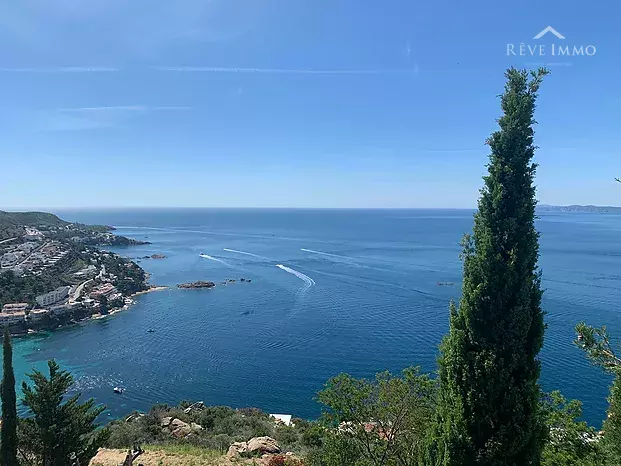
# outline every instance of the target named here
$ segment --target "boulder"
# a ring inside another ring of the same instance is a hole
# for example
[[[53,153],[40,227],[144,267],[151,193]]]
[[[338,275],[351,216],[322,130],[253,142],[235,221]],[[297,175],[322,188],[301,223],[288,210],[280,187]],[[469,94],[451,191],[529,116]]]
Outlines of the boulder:
[[[186,422],[179,420],[181,419],[174,418],[170,423],[170,429],[172,430],[188,426],[189,428],[189,424],[185,423]]]
[[[254,456],[261,456],[265,454],[281,453],[281,449],[277,442],[273,438],[267,437],[255,437],[246,442],[235,442],[228,448],[227,457],[232,458],[243,456],[247,457]]]
[[[235,458],[247,452],[247,442],[236,442],[232,444],[231,444],[227,452],[227,457],[231,458]]]
[[[281,449],[277,442],[273,438],[269,437],[255,437],[247,442],[248,453],[280,453]]]
[[[125,421],[127,423],[132,422],[141,418],[145,416],[145,414],[141,413],[135,413],[137,414],[133,414],[127,417]]]
[[[189,425],[185,425],[176,429],[171,432],[171,435],[176,438],[184,438],[188,436],[193,432],[191,427]]]
[[[202,401],[194,403],[183,410],[185,414],[189,414],[193,412],[194,411],[200,411],[204,409],[205,407],[204,403]]]
[[[189,424],[179,419],[171,417],[164,417],[161,421],[162,432],[167,432],[176,438],[184,438],[190,435],[195,432],[203,430],[203,428],[201,425],[194,423]]]

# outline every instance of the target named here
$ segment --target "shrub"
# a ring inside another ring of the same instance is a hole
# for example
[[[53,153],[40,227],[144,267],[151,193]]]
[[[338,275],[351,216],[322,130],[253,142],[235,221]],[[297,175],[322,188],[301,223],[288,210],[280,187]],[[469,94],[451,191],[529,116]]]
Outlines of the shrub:
[[[304,464],[302,460],[295,458],[290,458],[286,456],[282,455],[276,455],[269,459],[268,466],[303,466]]]
[[[285,456],[281,455],[276,455],[278,456],[274,456],[268,461],[268,466],[285,466],[286,464],[286,460]]]
[[[302,445],[306,447],[313,448],[317,448],[321,447],[323,443],[323,439],[326,434],[325,428],[315,424],[311,424],[307,429],[303,431],[302,438]]]

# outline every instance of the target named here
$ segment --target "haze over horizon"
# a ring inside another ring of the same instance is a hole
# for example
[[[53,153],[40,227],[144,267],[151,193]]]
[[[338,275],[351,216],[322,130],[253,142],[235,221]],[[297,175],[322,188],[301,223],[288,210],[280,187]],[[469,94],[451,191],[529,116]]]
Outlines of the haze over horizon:
[[[475,208],[488,153],[484,140],[496,129],[505,69],[510,66],[533,68],[547,64],[552,71],[543,84],[537,110],[538,197],[543,205],[620,205],[621,191],[613,178],[621,175],[621,158],[618,153],[619,56],[617,20],[621,5],[595,3],[577,15],[571,4],[557,0],[544,3],[526,0],[519,9],[488,0],[473,5],[442,2],[319,0],[182,0],[175,3],[113,0],[88,2],[50,1],[0,4],[0,43],[4,52],[0,66],[0,82],[6,91],[0,111],[0,208],[14,210],[124,207],[172,207]],[[506,54],[510,43],[517,52],[521,45],[592,46],[598,51],[591,56],[554,57]],[[535,36],[551,25],[564,39],[549,33],[536,40]]]

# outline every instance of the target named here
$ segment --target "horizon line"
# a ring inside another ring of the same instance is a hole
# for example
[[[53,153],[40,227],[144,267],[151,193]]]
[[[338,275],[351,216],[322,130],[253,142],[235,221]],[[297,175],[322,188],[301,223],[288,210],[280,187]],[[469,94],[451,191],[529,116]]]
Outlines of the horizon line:
[[[334,207],[318,206],[314,207],[304,206],[58,206],[16,207],[10,207],[2,206],[0,211],[9,212],[44,212],[54,210],[477,210],[478,206],[472,207],[393,207],[389,206],[381,207],[371,207],[349,206]],[[568,207],[601,208],[621,209],[621,206],[611,205],[581,204],[538,204],[535,208],[541,208],[552,207],[559,208]]]

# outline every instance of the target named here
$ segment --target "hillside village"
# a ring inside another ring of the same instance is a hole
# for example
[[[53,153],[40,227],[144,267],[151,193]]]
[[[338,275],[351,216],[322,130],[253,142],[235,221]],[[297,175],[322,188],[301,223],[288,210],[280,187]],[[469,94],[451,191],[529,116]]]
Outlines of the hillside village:
[[[97,245],[124,245],[144,243],[113,234],[110,227],[85,225],[66,222],[51,214],[35,213],[14,213],[0,212],[0,326],[8,325],[13,333],[23,333],[52,328],[99,314],[105,314],[129,304],[131,295],[147,289],[147,275],[137,264],[114,253],[100,250]]]

